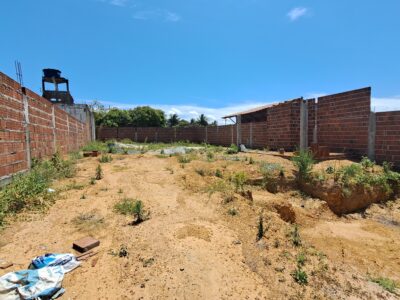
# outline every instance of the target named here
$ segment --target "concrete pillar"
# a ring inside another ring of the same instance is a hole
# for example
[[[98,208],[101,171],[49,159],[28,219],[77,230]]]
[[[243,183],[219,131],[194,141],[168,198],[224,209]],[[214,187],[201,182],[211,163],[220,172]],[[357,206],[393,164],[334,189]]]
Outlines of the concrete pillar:
[[[57,149],[56,132],[55,114],[55,108],[53,104],[52,106],[52,123],[53,139],[53,152],[56,153]]]
[[[368,137],[368,158],[371,160],[375,160],[375,147],[376,127],[376,116],[375,112],[370,112],[369,120]]]
[[[250,136],[249,140],[250,139],[249,143],[249,147],[252,148],[253,148],[253,122],[251,122],[250,125]]]
[[[236,118],[237,135],[237,143],[236,143],[238,147],[242,142],[241,137],[241,115],[237,115]]]
[[[28,169],[31,169],[32,164],[31,155],[30,138],[29,123],[30,125],[29,118],[29,105],[27,96],[23,93],[22,95],[23,99],[24,119],[23,128],[24,126],[25,134],[26,156],[27,166]]]
[[[304,150],[307,149],[308,145],[308,110],[307,101],[303,100],[301,100],[300,105],[300,150]]]
[[[316,144],[318,143],[318,111],[318,98],[315,99],[315,104],[314,108],[315,114],[314,118],[315,122],[314,121],[313,136],[313,143]]]

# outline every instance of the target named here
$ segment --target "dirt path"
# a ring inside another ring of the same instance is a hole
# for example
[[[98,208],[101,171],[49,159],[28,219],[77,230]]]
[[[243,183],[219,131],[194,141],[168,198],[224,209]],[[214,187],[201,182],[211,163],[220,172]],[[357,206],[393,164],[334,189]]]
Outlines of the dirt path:
[[[306,199],[296,191],[275,194],[251,186],[254,200],[250,201],[237,194],[231,202],[223,203],[223,195],[217,193],[210,197],[202,190],[216,180],[215,172],[217,168],[223,170],[226,182],[230,173],[244,170],[252,175],[258,167],[243,160],[216,160],[211,162],[205,157],[199,157],[183,167],[175,157],[161,158],[148,154],[143,155],[114,155],[112,163],[103,163],[104,178],[93,185],[89,184],[99,162],[94,157],[79,160],[77,176],[73,179],[55,183],[55,188],[64,189],[56,203],[45,214],[23,215],[27,219],[17,221],[0,233],[0,258],[14,262],[14,267],[0,271],[0,276],[7,272],[26,268],[33,257],[51,252],[60,253],[74,252],[71,247],[74,240],[90,235],[100,240],[99,254],[82,263],[81,267],[66,275],[62,285],[67,289],[63,299],[379,299],[397,299],[395,294],[385,291],[367,276],[383,276],[399,280],[400,260],[397,254],[400,246],[400,230],[395,217],[388,226],[381,223],[389,217],[384,208],[371,209],[371,217],[350,219],[336,217],[320,200]],[[127,225],[133,219],[119,214],[113,210],[115,203],[126,197],[142,200],[145,208],[150,212],[150,219],[136,226]],[[292,240],[293,224],[283,220],[275,208],[277,204],[286,205],[293,212],[300,230],[301,246],[295,247]],[[308,284],[302,285],[294,280],[293,272],[299,268],[299,254],[305,258],[300,268],[308,274]],[[291,166],[288,161],[272,156],[254,155],[254,159],[265,159],[285,165],[288,174]],[[257,224],[261,215],[264,219],[266,231],[262,240],[256,243]],[[128,254],[125,258],[118,255],[121,249],[126,249]],[[234,208],[238,215],[232,216],[226,212]],[[200,175],[198,170],[203,170],[210,175]]]
[[[261,278],[249,269],[244,262],[240,245],[235,245],[236,233],[219,219],[214,206],[206,197],[187,193],[173,180],[180,174],[172,174],[167,169],[167,160],[148,157],[139,159],[126,159],[103,165],[105,177],[98,183],[83,190],[71,190],[65,193],[65,199],[59,200],[47,214],[34,221],[20,223],[7,229],[1,237],[0,257],[19,263],[17,270],[28,264],[30,258],[48,252],[71,252],[72,241],[89,233],[101,240],[100,254],[94,268],[89,261],[65,277],[64,284],[67,291],[64,297],[68,299],[118,299],[123,298],[138,299],[142,297],[146,299],[192,299],[265,298],[268,292]],[[129,220],[113,212],[112,208],[114,203],[123,196],[141,199],[151,212],[151,219],[135,227],[126,225]],[[80,214],[93,212],[104,218],[104,223],[87,230],[78,230],[72,220]],[[95,162],[88,159],[79,165],[81,169],[77,182],[87,183],[95,167]],[[109,254],[110,249],[117,251],[123,244],[127,247],[129,254],[128,258],[120,258]],[[80,199],[84,192],[87,199]]]

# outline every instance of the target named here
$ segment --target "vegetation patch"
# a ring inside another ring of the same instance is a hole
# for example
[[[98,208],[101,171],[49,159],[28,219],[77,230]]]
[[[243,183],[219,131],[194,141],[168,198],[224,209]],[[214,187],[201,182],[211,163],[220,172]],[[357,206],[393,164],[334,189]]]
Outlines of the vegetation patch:
[[[121,201],[116,204],[115,203],[114,209],[119,213],[125,215],[132,216],[135,218],[134,219],[131,223],[132,225],[136,225],[148,219],[149,217],[149,212],[147,212],[144,208],[143,202],[141,200],[129,198],[123,198]]]
[[[49,190],[52,180],[63,178],[70,178],[74,176],[76,171],[74,161],[72,160],[63,160],[60,154],[57,151],[50,160],[40,161],[35,161],[31,170],[31,171],[25,174],[16,175],[13,179],[11,183],[0,190],[0,226],[4,224],[6,216],[20,212],[26,209],[31,210],[44,209],[48,207],[54,202],[55,196],[54,191]]]
[[[395,293],[398,286],[395,281],[388,278],[380,277],[376,277],[378,278],[373,278],[370,280],[376,283],[386,290],[392,293]]]

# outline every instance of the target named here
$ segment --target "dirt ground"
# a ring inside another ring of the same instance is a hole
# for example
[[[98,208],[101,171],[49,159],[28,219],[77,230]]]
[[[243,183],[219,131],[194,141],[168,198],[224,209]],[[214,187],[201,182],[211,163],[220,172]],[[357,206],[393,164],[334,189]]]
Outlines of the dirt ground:
[[[6,270],[0,270],[0,276],[10,271],[26,268],[33,257],[49,252],[64,253],[74,252],[71,247],[74,240],[90,235],[100,240],[99,254],[82,263],[81,267],[67,274],[63,282],[66,292],[62,299],[397,299],[395,294],[386,291],[370,278],[386,277],[400,282],[400,200],[384,205],[376,204],[361,213],[338,217],[332,213],[323,201],[306,197],[296,190],[273,194],[259,187],[245,187],[252,190],[253,202],[235,193],[233,201],[227,202],[221,192],[211,193],[208,187],[220,179],[214,176],[216,169],[220,169],[225,179],[238,170],[244,170],[251,176],[257,176],[257,164],[250,164],[244,157],[280,163],[288,175],[293,169],[291,161],[271,154],[239,154],[240,161],[223,159],[208,162],[204,154],[189,163],[182,164],[174,157],[161,158],[151,154],[137,155],[113,155],[113,162],[102,164],[104,178],[93,185],[88,184],[99,161],[95,158],[79,159],[77,177],[57,182],[53,185],[62,191],[57,202],[44,214],[24,214],[0,232],[0,258],[14,262],[14,266]],[[151,217],[137,226],[128,225],[133,217],[120,215],[112,208],[124,196],[142,200]],[[301,245],[295,246],[293,242],[294,224],[284,221],[279,213],[281,207],[286,207],[293,221],[298,224]],[[294,280],[292,275],[298,264],[300,255],[304,257],[301,268],[308,274],[308,284],[302,286]],[[264,219],[265,234],[261,240],[256,241],[257,227],[260,214]],[[118,257],[121,248],[126,249],[129,256]],[[85,186],[71,188],[74,181]],[[79,223],[75,220],[80,217],[85,220]],[[198,170],[206,170],[202,176]],[[236,211],[236,216],[227,212]],[[86,219],[81,216],[92,216]]]

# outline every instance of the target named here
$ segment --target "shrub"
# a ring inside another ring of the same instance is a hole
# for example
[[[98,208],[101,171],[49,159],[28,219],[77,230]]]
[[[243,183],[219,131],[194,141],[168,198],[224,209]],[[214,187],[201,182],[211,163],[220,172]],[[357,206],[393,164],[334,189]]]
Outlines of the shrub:
[[[232,216],[236,216],[238,213],[238,211],[234,208],[229,208],[228,210],[228,214]]]
[[[300,252],[297,256],[296,259],[298,267],[301,267],[305,265],[306,257],[304,252]]]
[[[93,151],[108,152],[108,148],[106,143],[99,141],[93,141],[82,147],[82,151]]]
[[[131,198],[124,198],[114,206],[114,209],[118,212],[124,215],[133,215],[135,219],[132,222],[133,225],[135,225],[147,220],[149,214],[144,210],[144,208],[143,204],[141,200],[135,200]]]
[[[291,233],[292,237],[292,242],[295,247],[297,247],[301,246],[302,242],[301,243],[301,238],[299,232],[297,224],[296,224],[293,229]]]
[[[233,144],[231,144],[231,146],[227,149],[226,153],[229,154],[237,154],[239,151],[239,149],[237,145]]]
[[[325,171],[327,174],[334,174],[335,172],[335,168],[332,166],[328,166]]]
[[[306,181],[310,179],[310,174],[315,163],[311,152],[307,150],[301,150],[297,156],[292,157],[292,161],[296,167],[298,172],[298,179],[304,181]]]
[[[304,271],[299,267],[295,270],[294,270],[292,274],[291,274],[295,281],[301,285],[306,285],[308,282],[308,277],[305,271]]]
[[[188,163],[192,162],[191,161],[190,157],[186,155],[178,155],[177,158],[179,163],[183,164]]]
[[[244,185],[247,179],[247,175],[243,172],[238,172],[234,174],[232,178],[233,182],[234,182],[236,191],[243,191],[244,189]]]
[[[255,161],[251,156],[249,159],[249,164],[254,164],[255,162]]]
[[[215,176],[219,178],[223,178],[223,175],[220,169],[217,169],[215,172]]]
[[[206,153],[207,159],[210,163],[211,162],[214,160],[214,153],[210,151],[207,151],[207,155]]]
[[[200,168],[201,169],[195,169],[195,171],[197,174],[201,176],[205,176],[206,175],[206,171],[205,170]]]
[[[101,180],[103,177],[103,172],[100,164],[99,164],[96,169],[95,178],[97,180]]]
[[[365,169],[370,169],[374,167],[375,166],[375,162],[373,162],[367,157],[362,157],[361,162],[360,161],[361,166]]]
[[[102,163],[107,163],[112,161],[112,156],[110,155],[104,154],[99,158],[99,162]]]
[[[263,219],[261,215],[259,217],[258,227],[257,236],[257,241],[261,240],[263,238],[264,234],[264,230]]]

